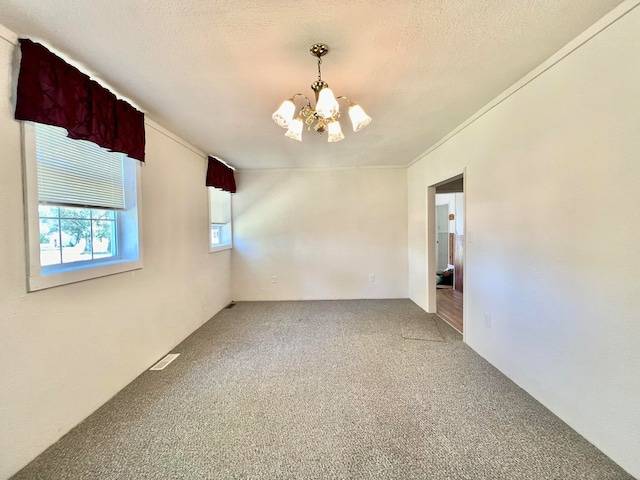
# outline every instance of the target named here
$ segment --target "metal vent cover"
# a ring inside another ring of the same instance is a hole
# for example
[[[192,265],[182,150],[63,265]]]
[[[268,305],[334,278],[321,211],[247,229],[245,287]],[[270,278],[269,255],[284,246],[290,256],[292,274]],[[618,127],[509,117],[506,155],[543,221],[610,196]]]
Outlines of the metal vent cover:
[[[149,369],[152,370],[162,370],[165,368],[172,362],[180,355],[179,353],[175,353],[173,354],[168,354]]]

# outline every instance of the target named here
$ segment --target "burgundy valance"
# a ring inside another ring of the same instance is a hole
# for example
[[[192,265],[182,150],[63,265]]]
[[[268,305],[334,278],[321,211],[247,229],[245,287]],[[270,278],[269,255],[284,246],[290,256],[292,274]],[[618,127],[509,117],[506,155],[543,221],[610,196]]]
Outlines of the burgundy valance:
[[[210,155],[208,158],[208,165],[206,181],[207,186],[219,188],[225,191],[232,193],[236,193],[236,185],[234,177],[234,171],[226,165]]]
[[[145,143],[144,114],[125,101],[116,98],[114,94],[39,44],[27,39],[20,39],[22,56],[17,91],[15,118],[19,120],[26,120],[66,128],[69,138],[89,140],[104,148],[122,153],[144,162],[145,158]]]

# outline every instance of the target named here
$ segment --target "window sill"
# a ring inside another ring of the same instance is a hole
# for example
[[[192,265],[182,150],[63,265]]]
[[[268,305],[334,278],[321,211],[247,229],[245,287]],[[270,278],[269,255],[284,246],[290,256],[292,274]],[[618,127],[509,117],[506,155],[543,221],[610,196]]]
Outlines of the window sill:
[[[209,253],[213,253],[215,252],[227,250],[231,250],[233,248],[232,244],[224,244],[222,245],[210,246]]]
[[[28,292],[32,292],[93,279],[125,272],[141,269],[144,266],[142,260],[128,260],[118,260],[98,265],[93,265],[65,270],[54,271],[28,277]]]

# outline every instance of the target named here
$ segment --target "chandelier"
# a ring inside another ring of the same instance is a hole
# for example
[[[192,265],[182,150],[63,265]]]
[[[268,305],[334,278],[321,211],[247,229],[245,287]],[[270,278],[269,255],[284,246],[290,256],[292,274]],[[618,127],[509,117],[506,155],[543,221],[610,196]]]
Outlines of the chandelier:
[[[310,99],[302,93],[297,93],[287,100],[285,100],[272,117],[276,124],[287,129],[286,136],[301,142],[303,126],[307,125],[309,132],[312,127],[320,134],[328,133],[328,142],[336,142],[344,139],[339,120],[340,114],[338,100],[343,99],[349,103],[348,111],[355,133],[370,123],[371,119],[361,107],[344,96],[335,97],[328,84],[321,79],[321,69],[322,57],[328,53],[329,49],[327,45],[321,43],[310,46],[310,54],[318,58],[318,80],[311,85],[311,89],[315,92],[316,108],[312,109]],[[296,111],[296,106],[294,102],[297,97],[304,97],[306,104],[298,111],[298,115],[294,118]]]

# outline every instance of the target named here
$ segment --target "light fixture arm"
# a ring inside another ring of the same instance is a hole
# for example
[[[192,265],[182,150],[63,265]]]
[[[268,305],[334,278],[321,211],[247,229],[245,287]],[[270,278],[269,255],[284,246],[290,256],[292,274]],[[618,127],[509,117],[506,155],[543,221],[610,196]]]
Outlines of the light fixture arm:
[[[307,102],[307,106],[311,106],[310,100],[305,94],[299,93],[295,93],[290,99],[291,101],[295,103],[294,101],[296,97],[300,96],[305,98],[306,102]]]
[[[345,99],[349,104],[349,106],[357,105],[346,96],[338,96],[337,95],[336,100]]]

